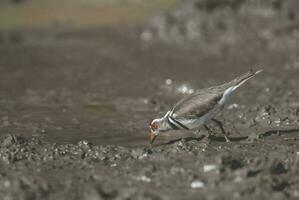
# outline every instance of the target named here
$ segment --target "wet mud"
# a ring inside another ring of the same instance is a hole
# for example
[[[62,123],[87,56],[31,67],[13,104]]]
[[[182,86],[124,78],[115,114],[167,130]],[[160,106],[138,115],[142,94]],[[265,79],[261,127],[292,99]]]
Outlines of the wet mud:
[[[190,199],[299,199],[299,194],[299,85],[297,12],[293,11],[297,1],[259,1],[255,4],[249,1],[222,1],[218,4],[213,1],[198,0],[182,4],[175,9],[155,17],[141,25],[58,32],[21,31],[1,34],[0,47],[0,191],[1,199]],[[222,121],[231,141],[227,144],[217,127],[209,124],[213,132],[211,140],[206,139],[207,132],[203,129],[196,133],[188,131],[174,131],[159,135],[153,146],[149,146],[148,126],[151,119],[164,114],[181,98],[197,89],[216,85],[232,79],[252,68],[265,70],[239,89],[224,111],[216,117]],[[17,35],[18,40],[10,39]]]

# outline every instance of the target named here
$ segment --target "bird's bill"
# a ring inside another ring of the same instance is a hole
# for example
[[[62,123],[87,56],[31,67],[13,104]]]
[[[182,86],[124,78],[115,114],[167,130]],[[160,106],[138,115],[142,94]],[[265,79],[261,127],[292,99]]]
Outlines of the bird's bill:
[[[150,144],[152,145],[153,144],[155,139],[156,139],[157,135],[156,133],[155,135],[155,133],[151,131],[150,134]]]

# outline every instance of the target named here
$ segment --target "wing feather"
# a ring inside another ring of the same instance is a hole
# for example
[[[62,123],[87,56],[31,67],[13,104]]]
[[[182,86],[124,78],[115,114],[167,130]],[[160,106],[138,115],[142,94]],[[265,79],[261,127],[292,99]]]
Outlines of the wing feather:
[[[253,77],[257,74],[263,70],[255,71],[251,70],[244,74],[227,83],[215,87],[211,87],[206,89],[200,90],[184,98],[175,105],[172,110],[172,114],[174,118],[178,119],[182,118],[187,119],[193,119],[197,117],[200,117],[206,114],[210,111],[219,103],[224,105],[234,91],[236,89],[248,80]]]
[[[173,114],[176,119],[182,118],[189,119],[193,119],[193,118],[202,116],[207,113],[212,109],[213,109],[218,102],[219,102],[223,95],[224,90],[220,87],[212,87],[214,88],[203,89],[205,90],[200,90],[190,95],[183,99],[175,105],[172,111]]]

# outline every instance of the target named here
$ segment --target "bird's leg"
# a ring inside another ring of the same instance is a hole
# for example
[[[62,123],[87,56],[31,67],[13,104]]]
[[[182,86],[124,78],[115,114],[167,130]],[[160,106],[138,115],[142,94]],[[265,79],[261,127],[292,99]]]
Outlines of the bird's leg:
[[[203,150],[205,150],[209,147],[217,151],[220,151],[218,149],[214,147],[210,144],[211,140],[211,138],[210,137],[213,132],[207,125],[203,125],[203,126],[207,131],[208,132],[207,141],[205,144],[205,146]]]
[[[228,139],[227,134],[223,126],[222,122],[214,118],[210,119],[220,128],[224,137],[226,142],[230,142],[229,137]]]
[[[207,130],[208,134],[208,138],[209,140],[212,132],[212,131],[207,125],[203,125],[203,127]]]

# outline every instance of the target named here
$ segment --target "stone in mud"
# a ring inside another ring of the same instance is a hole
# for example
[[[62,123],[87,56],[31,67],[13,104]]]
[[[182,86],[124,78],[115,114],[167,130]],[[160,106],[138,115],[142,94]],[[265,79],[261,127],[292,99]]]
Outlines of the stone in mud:
[[[190,152],[192,149],[192,147],[187,140],[184,138],[175,143],[175,149],[178,151],[185,151]]]
[[[257,175],[262,171],[258,169],[254,170],[249,170],[247,171],[247,175],[246,175],[249,179],[249,177],[253,177]]]
[[[170,173],[173,175],[178,175],[186,173],[185,172],[184,168],[178,167],[173,166],[173,167],[170,168]]]
[[[143,153],[144,153],[143,149],[137,148],[139,149],[133,149],[131,153],[131,156],[135,159],[142,158],[143,157]]]
[[[12,145],[16,142],[16,137],[13,135],[7,134],[9,135],[6,135],[1,138],[1,142],[0,146],[3,147],[8,147]]]
[[[253,132],[252,133],[248,135],[247,141],[250,143],[252,143],[257,141],[261,138],[260,137],[259,133]]]
[[[270,170],[272,174],[282,174],[287,172],[287,171],[283,163],[279,161],[275,160],[275,162],[274,160]]]
[[[276,178],[274,178],[271,184],[271,187],[273,191],[282,191],[289,186],[289,185],[288,181],[282,179]]]
[[[144,192],[140,197],[141,199],[150,200],[161,200],[162,198],[155,194],[147,192]]]
[[[225,171],[226,169],[235,170],[243,167],[244,166],[242,162],[241,163],[240,159],[234,158],[230,156],[222,156],[221,159],[221,171]]]
[[[103,200],[106,198],[102,197],[102,196],[100,192],[95,186],[91,185],[87,185],[82,188],[84,188],[81,195],[82,195],[82,199],[98,200]]]
[[[216,170],[217,168],[217,166],[212,164],[207,164],[209,165],[204,165],[203,168],[204,173],[205,172],[209,172],[213,170]]]
[[[152,174],[152,173],[157,171],[157,166],[155,164],[149,163],[148,165],[144,166],[144,167],[141,171],[146,174]]]
[[[195,0],[195,5],[198,9],[202,10],[211,11],[209,12],[214,11],[219,8],[227,8],[236,9],[240,7],[246,1],[244,0],[197,0],[196,2]]]
[[[92,144],[87,141],[88,140],[82,140],[78,142],[78,146],[82,148],[83,149],[89,149],[90,148]]]

